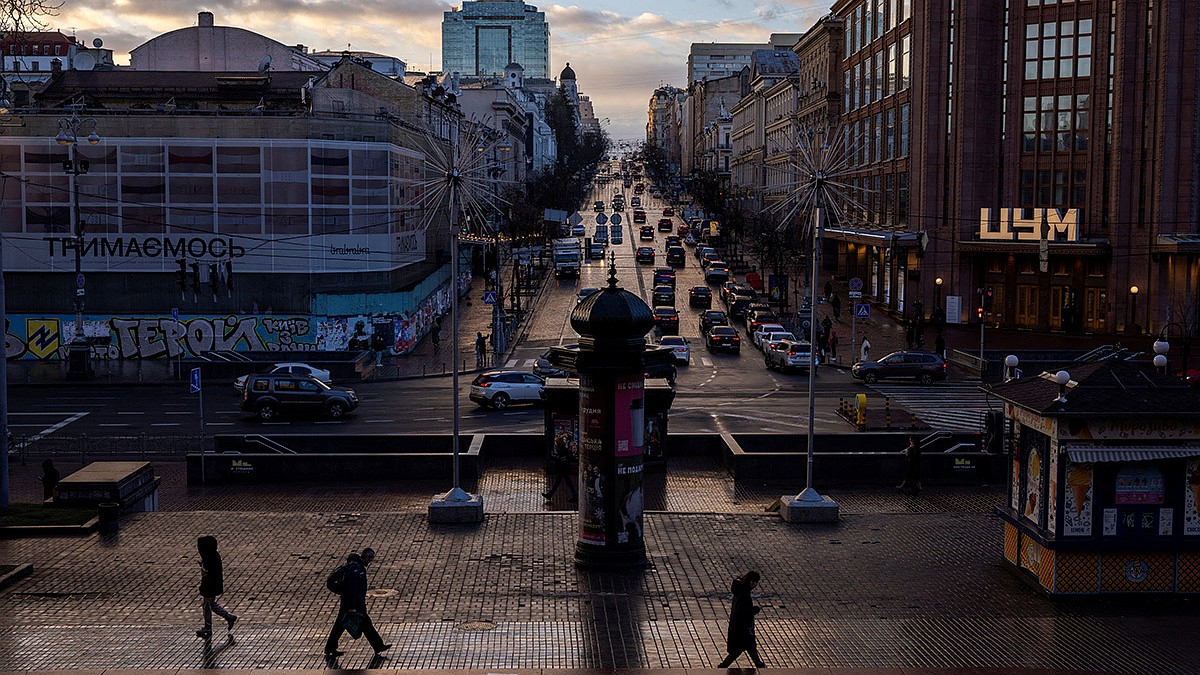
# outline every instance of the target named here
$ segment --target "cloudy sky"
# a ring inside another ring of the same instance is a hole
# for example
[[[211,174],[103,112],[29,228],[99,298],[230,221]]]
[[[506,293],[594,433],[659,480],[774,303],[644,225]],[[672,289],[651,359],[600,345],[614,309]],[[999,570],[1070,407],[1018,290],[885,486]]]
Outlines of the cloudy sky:
[[[770,33],[802,32],[829,10],[832,0],[662,0],[648,5],[642,0],[600,0],[578,4],[538,3],[530,2],[545,12],[551,31],[552,72],[556,74],[568,61],[576,72],[580,90],[592,98],[598,117],[609,119],[608,131],[614,139],[644,139],[647,104],[654,89],[662,84],[685,85],[687,53],[692,42],[766,42]],[[59,14],[47,23],[67,33],[74,32],[86,45],[99,36],[113,49],[118,63],[128,63],[128,51],[157,34],[195,24],[199,10],[214,12],[216,24],[243,27],[288,44],[304,44],[316,50],[351,48],[378,52],[405,59],[410,70],[440,69],[442,13],[459,4],[431,0],[203,0],[199,4],[182,0],[103,0],[93,3],[67,0]]]

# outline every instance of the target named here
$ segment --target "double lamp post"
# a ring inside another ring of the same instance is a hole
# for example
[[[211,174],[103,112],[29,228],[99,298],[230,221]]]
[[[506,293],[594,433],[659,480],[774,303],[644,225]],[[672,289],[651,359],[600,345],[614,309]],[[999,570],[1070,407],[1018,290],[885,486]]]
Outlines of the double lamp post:
[[[82,271],[82,254],[84,243],[84,221],[80,212],[79,177],[88,173],[90,161],[78,158],[77,145],[84,140],[90,145],[97,145],[102,140],[96,131],[96,118],[78,116],[79,106],[74,106],[70,116],[58,119],[59,132],[54,139],[58,144],[68,148],[68,159],[63,161],[63,169],[72,179],[70,198],[70,216],[73,229],[73,240],[75,280],[73,301],[75,317],[73,334],[68,349],[68,361],[67,380],[85,380],[94,378],[94,369],[91,358],[91,345],[85,334],[83,316],[86,291],[86,278]],[[90,133],[85,136],[81,134],[90,129]]]

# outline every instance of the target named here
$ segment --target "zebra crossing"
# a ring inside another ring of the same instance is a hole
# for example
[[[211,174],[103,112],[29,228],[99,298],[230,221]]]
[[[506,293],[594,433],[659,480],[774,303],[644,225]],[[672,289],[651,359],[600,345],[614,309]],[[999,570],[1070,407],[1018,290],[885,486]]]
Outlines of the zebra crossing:
[[[869,386],[880,395],[890,399],[892,409],[905,408],[934,429],[955,432],[978,432],[984,429],[986,411],[1002,409],[1002,405],[994,399],[989,402],[987,395],[978,389],[978,382],[942,382],[930,386],[902,383],[879,383]]]

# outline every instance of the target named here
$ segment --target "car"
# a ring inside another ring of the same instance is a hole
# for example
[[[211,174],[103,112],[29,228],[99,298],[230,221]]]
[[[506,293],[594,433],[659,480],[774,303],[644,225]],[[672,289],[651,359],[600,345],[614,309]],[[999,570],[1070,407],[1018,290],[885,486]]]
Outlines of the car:
[[[682,246],[673,246],[667,250],[666,262],[673,267],[682,267],[686,266],[686,256],[685,251]]]
[[[812,349],[810,343],[792,340],[783,340],[773,344],[764,353],[764,363],[768,369],[778,368],[779,370],[798,369],[808,370],[813,358]],[[819,367],[819,356],[815,364]]]
[[[787,329],[777,322],[772,324],[762,324],[755,330],[750,332],[749,337],[752,344],[761,349],[763,336],[767,333],[774,332],[783,332]]]
[[[662,213],[663,217],[671,217],[675,216],[673,208],[668,206],[663,209]]]
[[[658,222],[658,230],[664,232],[670,232],[674,229],[674,225],[672,219],[668,218],[661,218]]]
[[[747,332],[752,332],[758,329],[758,327],[764,324],[779,324],[779,317],[772,311],[768,310],[764,311],[760,310],[756,310],[747,313],[746,318],[746,324]]]
[[[711,308],[712,304],[712,294],[710,290],[707,286],[695,286],[689,292],[689,307],[702,307],[706,309]]]
[[[571,235],[578,237],[584,236],[586,233],[585,227],[582,223],[571,225]]]
[[[313,377],[328,385],[332,383],[331,374],[329,370],[319,368],[303,363],[289,363],[276,363],[268,370],[259,374],[272,375],[292,375]],[[234,392],[240,396],[244,393],[246,381],[250,375],[243,375],[236,378],[233,383]]]
[[[675,303],[675,291],[673,287],[664,285],[654,287],[652,294],[652,306],[656,307],[661,306],[667,306],[674,307]]]
[[[605,202],[601,200],[598,200],[594,202],[593,210],[596,212],[605,212]]]
[[[719,296],[722,302],[727,302],[729,296],[732,292],[739,284],[732,276],[730,279],[722,283],[719,288]]]
[[[654,264],[655,260],[655,253],[652,247],[644,246],[638,248],[635,254],[636,262],[644,264]]]
[[[647,379],[653,379],[658,378],[667,380],[670,385],[674,386],[677,375],[677,369],[673,358],[669,360],[649,359],[651,365],[647,366],[644,371],[644,377]],[[665,351],[670,349],[673,353],[673,348],[669,346],[660,344],[651,344],[646,346],[646,352],[649,353],[658,350]],[[668,338],[665,336],[659,339],[668,339]]]
[[[592,241],[589,250],[589,259],[603,259],[607,245],[603,242]]]
[[[666,250],[674,247],[678,247],[682,246],[682,239],[677,235],[672,235],[667,236],[664,242],[664,250]]]
[[[743,295],[739,293],[734,293],[726,298],[725,304],[726,310],[731,318],[744,320],[748,309],[756,302],[751,296]]]
[[[663,336],[659,342],[660,346],[671,348],[675,361],[687,365],[690,361],[690,342],[684,337],[676,335],[672,336]]]
[[[723,262],[718,260],[709,263],[704,273],[705,281],[709,283],[718,283],[728,279],[729,275],[728,266]]]
[[[654,308],[654,317],[655,327],[664,335],[677,335],[679,331],[679,318],[677,310],[672,306],[659,306]]]
[[[618,199],[614,198],[612,205],[612,210],[615,212],[621,212],[625,211],[625,204],[623,200]]]
[[[716,351],[722,349],[738,352],[740,351],[740,337],[735,329],[729,326],[715,326],[705,335],[706,343],[706,348],[710,351]]]
[[[730,282],[721,285],[721,295],[723,301],[727,301],[731,295],[736,294],[745,296],[753,301],[757,299],[758,295],[756,291],[750,285],[736,281],[731,277]]]
[[[756,331],[753,335],[759,335],[759,348],[764,354],[776,345],[785,341],[797,342],[801,341],[792,333],[788,331]]]
[[[685,223],[681,223],[677,228],[676,233],[681,237],[686,237],[690,234],[690,230],[689,226]]]
[[[714,262],[724,262],[719,253],[714,250],[705,253],[700,259],[702,267],[706,269],[711,264]]]
[[[630,205],[636,208],[641,207],[641,199],[637,196],[633,196],[630,201]]]
[[[589,287],[579,289],[577,296],[577,303],[582,301],[589,297],[593,294],[598,292],[601,290],[599,288]]]
[[[708,253],[713,252],[715,253],[715,249],[706,245],[704,246],[699,246],[695,249],[694,254],[698,260],[703,260],[704,256]]]
[[[270,422],[287,413],[312,413],[323,414],[333,420],[339,420],[359,406],[359,399],[352,389],[331,386],[314,377],[289,374],[268,375],[252,375],[247,378],[240,405],[242,411],[255,414],[261,422]]]
[[[633,222],[636,224],[646,224],[646,213],[643,209],[635,208],[633,216]]]
[[[539,356],[536,360],[533,367],[533,373],[545,379],[569,377],[571,373],[553,364],[550,358],[553,350],[549,348]],[[569,348],[578,346],[576,345],[565,345]]]
[[[729,320],[725,312],[718,310],[708,310],[701,313],[699,320],[699,330],[702,335],[706,335],[712,327],[721,325],[728,326]]]
[[[639,230],[639,238],[642,240],[653,240],[655,236],[655,232],[653,226],[642,226]]]
[[[913,378],[926,385],[947,378],[947,364],[940,356],[929,352],[907,351],[898,351],[887,355],[876,361],[855,363],[851,368],[851,376],[870,384],[884,378]]]
[[[654,272],[653,281],[653,286],[664,285],[668,285],[673,288],[676,286],[676,273],[674,269],[669,267],[663,268],[655,268]]]
[[[488,407],[498,410],[506,408],[511,403],[540,403],[544,398],[545,380],[535,374],[514,370],[492,370],[480,374],[472,380],[469,399],[481,407]]]

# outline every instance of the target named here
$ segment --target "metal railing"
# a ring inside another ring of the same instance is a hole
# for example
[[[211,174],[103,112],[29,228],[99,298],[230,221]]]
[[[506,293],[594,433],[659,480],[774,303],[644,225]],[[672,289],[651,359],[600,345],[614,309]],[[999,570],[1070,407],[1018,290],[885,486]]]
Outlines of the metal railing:
[[[139,459],[143,460],[160,459],[183,459],[186,454],[197,451],[201,446],[201,438],[197,435],[154,435],[144,434],[129,436],[107,436],[54,434],[30,437],[14,436],[9,447],[10,461],[14,460],[24,464],[31,457],[66,458],[77,459],[83,463],[99,459]]]

